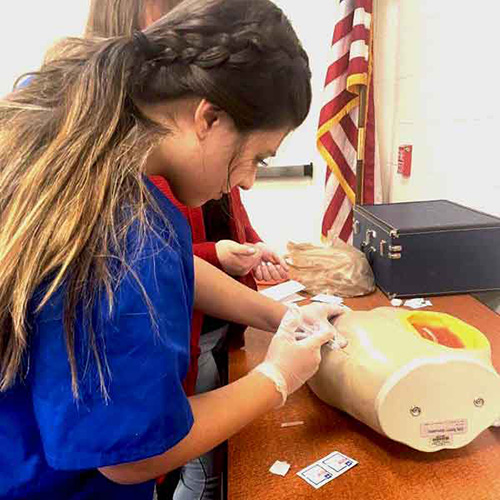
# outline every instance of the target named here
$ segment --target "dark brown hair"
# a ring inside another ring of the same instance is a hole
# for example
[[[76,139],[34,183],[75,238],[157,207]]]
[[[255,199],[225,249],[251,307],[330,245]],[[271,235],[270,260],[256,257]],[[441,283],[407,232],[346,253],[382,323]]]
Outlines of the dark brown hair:
[[[145,101],[151,103],[191,95],[203,97],[228,112],[240,130],[265,129],[287,126],[295,128],[303,122],[309,110],[311,101],[310,73],[307,55],[303,49],[290,23],[281,10],[269,0],[238,0],[225,2],[218,0],[185,0],[175,10],[143,31],[147,37],[144,49],[145,60],[135,78],[134,87]]]

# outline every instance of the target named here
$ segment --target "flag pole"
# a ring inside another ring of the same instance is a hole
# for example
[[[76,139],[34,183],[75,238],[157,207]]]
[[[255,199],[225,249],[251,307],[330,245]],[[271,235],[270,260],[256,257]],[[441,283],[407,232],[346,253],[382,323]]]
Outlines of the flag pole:
[[[358,141],[357,150],[356,173],[356,186],[355,201],[356,205],[363,205],[364,179],[364,158],[366,121],[367,89],[367,85],[359,85],[359,104],[358,127]]]

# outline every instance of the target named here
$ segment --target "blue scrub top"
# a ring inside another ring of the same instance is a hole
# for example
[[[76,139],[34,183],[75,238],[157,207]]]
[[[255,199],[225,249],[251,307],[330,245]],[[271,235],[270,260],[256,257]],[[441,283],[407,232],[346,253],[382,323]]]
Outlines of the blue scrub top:
[[[169,200],[150,181],[145,182],[171,224],[171,229],[157,216],[152,215],[154,230],[147,235],[144,247],[132,262],[132,268],[140,280],[155,311],[154,326],[144,295],[130,272],[116,290],[114,310],[109,314],[105,298],[100,297],[91,315],[99,346],[105,354],[110,376],[106,378],[110,400],[103,398],[95,363],[88,353],[87,331],[81,310],[77,311],[75,330],[75,349],[79,370],[80,401],[76,402],[72,395],[70,369],[64,341],[63,314],[64,287],[58,291],[39,314],[30,313],[29,322],[31,328],[28,373],[25,379],[0,396],[0,499],[107,499],[152,499],[154,482],[125,486],[112,483],[97,471],[99,467],[135,461],[161,454],[175,445],[187,435],[193,423],[193,416],[182,386],[188,368],[190,327],[193,299],[194,277],[190,230],[186,221]],[[129,247],[138,239],[132,228]],[[33,312],[37,299],[33,298],[31,306]]]

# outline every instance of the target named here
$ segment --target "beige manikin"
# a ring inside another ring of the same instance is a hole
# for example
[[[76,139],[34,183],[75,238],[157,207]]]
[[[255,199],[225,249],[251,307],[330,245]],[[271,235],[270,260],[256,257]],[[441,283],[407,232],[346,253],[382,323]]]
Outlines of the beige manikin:
[[[448,448],[457,448],[466,445],[496,420],[500,414],[500,378],[491,363],[490,343],[481,332],[456,318],[442,313],[413,311],[384,307],[369,311],[347,312],[335,320],[335,325],[349,342],[343,353],[323,347],[321,364],[317,374],[308,382],[311,388],[320,399],[348,413],[389,438],[402,442],[418,450],[430,452]]]

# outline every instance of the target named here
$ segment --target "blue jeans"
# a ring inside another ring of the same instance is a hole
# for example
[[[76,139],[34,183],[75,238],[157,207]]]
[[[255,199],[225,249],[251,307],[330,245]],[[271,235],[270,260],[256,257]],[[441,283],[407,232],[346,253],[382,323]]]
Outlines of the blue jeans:
[[[186,464],[181,470],[180,480],[173,496],[173,500],[221,500],[221,477],[224,465],[224,446],[221,445]],[[222,386],[221,380],[213,354],[214,348],[224,340],[227,330],[227,326],[200,336],[200,356],[198,362],[198,373],[196,385],[196,394],[204,393]]]

